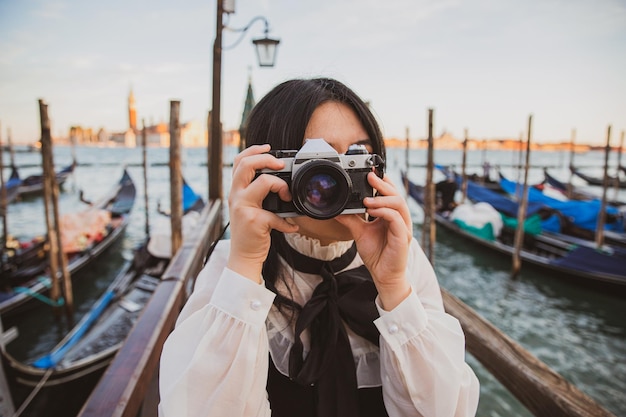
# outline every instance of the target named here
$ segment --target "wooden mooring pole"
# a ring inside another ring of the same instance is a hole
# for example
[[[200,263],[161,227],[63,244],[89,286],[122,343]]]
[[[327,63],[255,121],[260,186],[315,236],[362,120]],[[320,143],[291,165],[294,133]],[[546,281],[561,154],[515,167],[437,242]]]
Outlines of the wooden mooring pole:
[[[1,135],[1,125],[0,127],[0,192],[0,214],[2,217],[2,246],[3,250],[6,248],[7,244],[8,229],[7,224],[7,191],[5,185],[4,176],[3,143]],[[2,262],[4,262],[3,257]]]
[[[604,240],[604,228],[606,219],[607,191],[609,185],[608,168],[608,163],[610,151],[611,125],[609,125],[607,131],[607,136],[605,150],[603,181],[603,189],[600,209],[597,220],[595,242],[598,248],[602,247]],[[619,177],[615,180],[618,181]]]
[[[487,140],[485,139],[483,139],[482,144],[481,161],[481,165],[484,166],[487,162],[486,156],[487,146]],[[484,181],[484,177],[483,175],[483,179]]]
[[[51,298],[57,303],[60,295],[59,274],[62,280],[65,310],[69,322],[73,322],[73,295],[71,278],[68,270],[67,259],[62,247],[62,241],[59,226],[59,215],[58,200],[59,192],[55,174],[52,150],[52,141],[47,106],[42,99],[39,99],[41,130],[41,143],[42,163],[44,182],[44,203],[48,240],[51,286]]]
[[[15,159],[15,153],[12,142],[12,137],[10,128],[7,128],[7,143],[9,151],[10,157],[10,164],[11,168],[15,167],[16,166]]]
[[[405,172],[406,174],[404,179],[404,183],[403,185],[405,190],[408,190],[408,175],[410,164],[409,157],[410,159],[410,144],[409,131],[409,127],[407,126],[405,130],[405,136],[406,134],[405,143]]]
[[[524,221],[526,216],[528,196],[528,177],[530,152],[532,121],[532,113],[528,120],[528,124],[525,165],[524,178],[522,193],[518,200],[519,202],[517,217],[517,226],[515,231],[514,244],[514,251],[512,261],[512,271],[511,273],[513,278],[517,277],[521,269],[521,259],[520,254],[522,249],[524,237]]]
[[[223,177],[222,173],[223,167],[222,155],[223,151],[221,118],[221,78],[222,66],[221,62],[222,48],[223,14],[224,10],[222,1],[216,1],[216,34],[213,46],[212,89],[212,106],[210,114],[209,135],[209,195],[209,200],[219,199],[223,199]]]
[[[617,159],[616,172],[615,176],[616,176],[614,184],[614,200],[617,201],[619,200],[620,181],[621,161],[622,152],[625,132],[622,130],[619,146],[617,152]]]
[[[171,228],[172,250],[172,257],[176,254],[182,243],[182,184],[181,153],[181,134],[179,118],[180,106],[180,101],[171,100],[170,105],[170,195]]]
[[[621,164],[621,160],[622,154],[624,141],[626,132],[623,130],[621,131],[620,144],[618,150],[618,157],[617,161],[618,173],[622,166]]]
[[[145,119],[142,119],[142,160],[143,168],[144,190],[144,196],[145,218],[145,234],[147,238],[150,234],[149,211],[148,179],[147,166],[147,132],[145,123]]]
[[[405,129],[405,170],[408,174],[409,166],[409,161],[410,141],[409,132],[409,128],[408,125]]]
[[[576,133],[576,129],[572,129],[571,135],[570,146],[570,157],[569,166],[570,174],[567,186],[567,197],[571,199],[573,194],[573,184],[572,184],[574,164],[575,147]]]
[[[51,281],[50,297],[55,304],[58,304],[61,292],[58,277],[58,259],[57,255],[58,249],[57,244],[56,233],[54,227],[53,220],[50,212],[51,198],[51,191],[48,181],[44,180],[43,185],[43,193],[45,216],[47,235],[47,239],[46,248],[48,252],[49,264],[48,268]],[[55,308],[57,312],[59,311]]]
[[[516,198],[518,198],[518,196],[521,190],[520,191],[521,176],[522,164],[522,160],[524,152],[523,132],[520,132],[520,134],[518,144],[519,144],[518,149],[518,162],[516,166],[516,180],[517,184],[516,187]]]
[[[428,109],[428,140],[427,163],[424,215],[424,219],[422,235],[422,245],[431,264],[434,265],[434,251],[436,235],[435,214],[435,185],[433,181],[434,160],[433,153],[434,149],[433,128],[433,109]]]
[[[467,196],[467,174],[466,170],[467,164],[467,156],[468,134],[468,130],[467,127],[464,131],[463,151],[462,160],[462,185],[461,189],[462,193],[461,203],[464,204],[466,200]]]

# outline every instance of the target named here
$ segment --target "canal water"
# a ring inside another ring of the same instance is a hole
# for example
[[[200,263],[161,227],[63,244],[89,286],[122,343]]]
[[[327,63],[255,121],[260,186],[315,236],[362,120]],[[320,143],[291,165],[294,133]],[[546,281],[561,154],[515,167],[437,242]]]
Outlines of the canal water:
[[[621,296],[570,283],[535,268],[524,268],[517,279],[510,278],[510,260],[470,244],[440,228],[437,233],[435,268],[441,286],[459,298],[565,378],[617,415],[626,415],[626,304]],[[59,202],[61,213],[75,212],[84,207],[79,198],[79,190],[83,191],[85,198],[95,200],[109,190],[120,178],[125,164],[137,186],[137,198],[124,239],[74,279],[75,319],[79,319],[109,284],[125,260],[132,258],[132,250],[145,237],[146,217],[141,149],[81,147],[56,147],[54,157],[57,168],[69,164],[74,153],[78,163],[75,173],[62,188]],[[26,361],[45,353],[59,341],[69,328],[64,320],[56,319],[48,306],[42,304],[14,320],[2,322],[5,329],[16,325],[21,336],[7,347],[16,358]],[[478,416],[530,416],[529,412],[469,354],[468,360],[481,381],[481,393]],[[148,153],[148,219],[151,228],[166,220],[157,213],[157,205],[169,210],[169,149],[149,148]],[[14,236],[27,239],[45,232],[42,198],[29,198],[10,205],[8,212],[8,232]],[[203,149],[183,149],[183,174],[188,183],[206,199],[208,192],[207,151]],[[518,178],[518,172],[512,166],[518,163],[517,154],[501,151],[473,151],[468,154],[469,172],[481,172],[483,160],[500,166],[503,174],[512,180]],[[569,154],[564,152],[533,152],[530,164],[537,167],[548,166],[551,174],[564,181],[569,178]],[[576,155],[574,162],[591,175],[601,176],[604,156],[602,151]],[[41,156],[35,153],[16,153],[15,158],[22,177],[41,172]],[[417,183],[425,180],[425,150],[410,150],[409,155],[409,177]],[[405,149],[388,149],[388,174],[400,186],[400,170],[407,161]],[[455,165],[460,171],[461,151],[435,151],[436,163]],[[410,199],[409,204],[414,221],[415,235],[419,238],[424,212]],[[541,168],[532,168],[529,174],[530,182],[541,182],[543,175]],[[224,161],[231,162],[237,150],[226,147]],[[229,190],[230,168],[226,167],[224,172],[225,192]],[[626,195],[623,190],[616,194],[624,202]],[[610,190],[609,197],[615,198],[615,190]],[[600,194],[599,188],[587,187]],[[575,178],[574,184],[585,185]]]

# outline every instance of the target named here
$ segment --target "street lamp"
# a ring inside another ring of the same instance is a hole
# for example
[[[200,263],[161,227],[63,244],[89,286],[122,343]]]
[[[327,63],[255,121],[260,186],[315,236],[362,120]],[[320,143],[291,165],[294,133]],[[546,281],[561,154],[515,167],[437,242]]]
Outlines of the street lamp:
[[[221,48],[224,50],[231,49],[238,45],[249,28],[257,21],[263,21],[265,25],[264,33],[264,37],[256,39],[252,41],[256,48],[258,61],[260,67],[273,67],[275,62],[277,47],[281,40],[273,39],[268,37],[269,29],[269,24],[266,18],[262,16],[257,16],[250,21],[244,28],[233,28],[228,26],[224,26],[224,29],[234,32],[242,33],[241,34],[240,38],[233,44],[227,47]]]
[[[273,67],[275,60],[277,46],[280,41],[278,40],[269,38],[266,36],[265,38],[257,39],[253,40],[253,44],[256,46],[258,62],[260,67]]]
[[[268,38],[269,26],[267,19],[262,16],[255,17],[244,27],[240,29],[234,29],[223,25],[223,13],[234,13],[234,1],[224,0],[217,0],[216,27],[216,33],[213,50],[212,108],[210,112],[209,143],[209,161],[208,165],[209,175],[209,199],[223,199],[222,174],[222,129],[220,116],[221,108],[221,54],[223,49],[231,49],[239,43],[249,28],[257,21],[262,20],[265,24],[264,38],[254,39],[253,43],[257,50],[257,56],[260,67],[274,67],[277,46],[280,40]],[[241,33],[240,39],[234,44],[227,48],[222,48],[222,33],[224,29]]]

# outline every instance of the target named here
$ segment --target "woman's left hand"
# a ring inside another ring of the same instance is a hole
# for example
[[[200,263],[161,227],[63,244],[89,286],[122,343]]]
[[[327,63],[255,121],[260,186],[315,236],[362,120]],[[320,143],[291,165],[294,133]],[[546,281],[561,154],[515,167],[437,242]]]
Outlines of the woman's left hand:
[[[406,277],[406,268],[413,227],[409,210],[405,199],[386,175],[381,179],[373,172],[368,174],[368,182],[378,192],[376,196],[365,198],[364,203],[368,214],[376,218],[374,221],[367,221],[359,215],[340,215],[335,219],[348,228],[351,232],[356,243],[358,252],[372,276],[379,293],[379,299],[384,309],[388,311],[392,310],[409,295],[411,290],[409,282]]]

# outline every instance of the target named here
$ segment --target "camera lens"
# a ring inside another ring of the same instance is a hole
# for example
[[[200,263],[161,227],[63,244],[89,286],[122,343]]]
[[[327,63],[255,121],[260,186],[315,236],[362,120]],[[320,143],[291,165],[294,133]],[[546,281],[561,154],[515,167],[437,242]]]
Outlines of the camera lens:
[[[305,186],[306,201],[311,206],[321,210],[328,208],[336,199],[336,195],[338,187],[337,182],[332,176],[325,173],[319,173],[321,174],[316,174],[311,177]]]
[[[344,209],[351,193],[352,185],[350,178],[341,167],[334,163],[324,160],[312,160],[301,167],[296,173],[292,182],[292,190],[293,202],[297,209],[307,216],[317,219],[330,219],[340,214]]]

